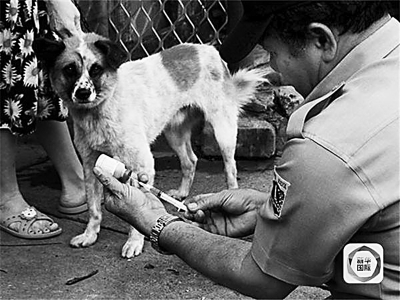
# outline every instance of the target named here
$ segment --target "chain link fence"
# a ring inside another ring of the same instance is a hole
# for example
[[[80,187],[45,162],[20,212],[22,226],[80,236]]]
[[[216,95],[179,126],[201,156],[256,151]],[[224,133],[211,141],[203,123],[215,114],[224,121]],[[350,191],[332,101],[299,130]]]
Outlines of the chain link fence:
[[[227,0],[102,0],[81,0],[77,2],[80,8],[84,21],[88,25],[88,30],[96,32],[109,38],[113,41],[119,43],[132,60],[144,57],[179,44],[187,42],[196,43],[209,43],[218,47],[227,33],[229,24],[228,19]]]

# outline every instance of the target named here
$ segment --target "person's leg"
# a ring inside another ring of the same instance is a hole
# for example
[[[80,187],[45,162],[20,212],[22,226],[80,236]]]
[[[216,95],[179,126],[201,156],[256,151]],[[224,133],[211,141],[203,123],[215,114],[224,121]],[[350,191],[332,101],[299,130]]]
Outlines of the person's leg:
[[[24,199],[19,190],[16,173],[16,165],[15,161],[16,157],[16,137],[12,135],[10,131],[5,129],[1,129],[0,134],[1,152],[0,159],[1,165],[0,170],[0,222],[2,223],[8,218],[14,215],[19,215],[24,210],[30,206]],[[47,221],[37,221],[32,224],[31,230],[38,233],[54,231],[58,229],[58,224]],[[20,225],[20,221],[17,221],[9,224],[9,228],[15,231],[18,231]]]
[[[76,207],[86,202],[83,169],[72,142],[68,127],[66,122],[50,121],[38,121],[36,133],[39,141],[49,156],[55,167],[60,177],[62,189],[60,204],[65,207]]]

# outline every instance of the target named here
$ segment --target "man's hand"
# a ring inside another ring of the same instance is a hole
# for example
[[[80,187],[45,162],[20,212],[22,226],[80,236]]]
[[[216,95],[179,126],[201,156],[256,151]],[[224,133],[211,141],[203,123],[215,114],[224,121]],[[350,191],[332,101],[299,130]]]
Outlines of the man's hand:
[[[105,187],[105,205],[106,209],[116,215],[130,224],[146,236],[150,235],[152,227],[156,222],[158,218],[167,213],[163,205],[160,200],[149,192],[137,188],[120,182],[110,174],[97,167],[93,168],[94,174]]]
[[[210,232],[231,237],[242,237],[253,234],[257,218],[258,208],[268,200],[268,194],[249,189],[237,189],[235,190],[225,190],[218,193],[199,195],[185,201],[190,212],[185,213],[185,217],[197,223],[198,226]]]
[[[63,38],[74,36],[79,36],[83,34],[80,23],[80,14],[78,10],[74,4],[71,0],[46,0],[47,12],[50,18],[50,23],[51,29],[55,31]]]

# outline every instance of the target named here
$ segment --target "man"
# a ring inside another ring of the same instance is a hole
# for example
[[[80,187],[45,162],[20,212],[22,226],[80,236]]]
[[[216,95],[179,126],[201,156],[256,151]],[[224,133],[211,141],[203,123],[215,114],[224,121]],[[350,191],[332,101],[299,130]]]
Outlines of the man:
[[[222,46],[221,55],[230,64],[238,62],[248,54],[258,42],[271,53],[271,66],[283,75],[285,83],[293,85],[306,99],[290,118],[287,131],[288,140],[279,164],[275,167],[272,191],[270,195],[252,190],[228,190],[216,194],[200,195],[186,202],[190,212],[184,215],[194,222],[182,222],[177,218],[167,214],[162,204],[154,197],[134,187],[122,184],[99,168],[93,170],[108,190],[106,205],[107,209],[124,219],[150,238],[154,247],[176,254],[188,264],[212,280],[250,296],[260,298],[283,298],[299,285],[319,286],[325,284],[335,298],[374,298],[399,299],[400,274],[399,253],[400,220],[399,215],[399,22],[388,15],[384,2],[372,1],[243,1],[244,13],[241,20]],[[343,261],[345,246],[358,243],[380,244],[385,255],[376,258],[377,264],[383,263],[383,281],[373,284],[355,284],[345,282],[343,265],[353,258],[352,254]],[[236,239],[254,233],[253,242]]]

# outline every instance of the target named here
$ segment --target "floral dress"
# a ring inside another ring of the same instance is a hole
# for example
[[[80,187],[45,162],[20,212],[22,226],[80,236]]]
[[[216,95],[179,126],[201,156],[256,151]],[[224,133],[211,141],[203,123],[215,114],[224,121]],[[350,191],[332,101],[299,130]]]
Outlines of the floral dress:
[[[52,91],[48,75],[38,60],[32,48],[33,40],[38,37],[45,37],[57,38],[54,33],[50,31],[49,22],[44,1],[38,0],[0,0],[1,9],[0,28],[0,78],[1,107],[0,116],[0,129],[7,129],[16,135],[23,135],[35,132],[36,120],[55,120],[64,121],[69,113],[58,96]]]

